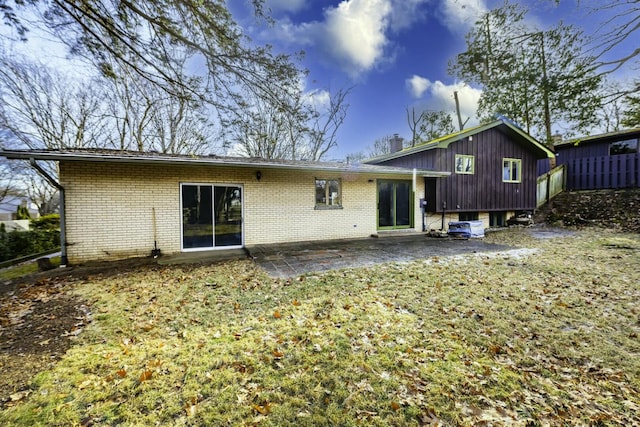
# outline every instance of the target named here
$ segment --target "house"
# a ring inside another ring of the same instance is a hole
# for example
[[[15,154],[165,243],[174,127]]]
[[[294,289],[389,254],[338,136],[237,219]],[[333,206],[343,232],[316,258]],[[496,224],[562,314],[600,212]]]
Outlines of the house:
[[[566,185],[568,190],[579,190],[636,187],[640,187],[640,128],[631,129],[576,138],[560,142],[554,145],[557,156],[557,164],[565,164],[567,172]]]
[[[445,171],[450,173],[449,178],[437,179],[428,176],[424,178],[426,210],[425,229],[446,229],[449,221],[482,221],[486,227],[505,225],[508,218],[522,212],[534,211],[536,207],[537,160],[554,158],[554,153],[507,119],[501,119],[490,123],[471,128],[418,145],[368,160],[367,163],[374,165]]]
[[[100,150],[51,151],[47,150],[4,150],[0,155],[12,159],[30,160],[33,167],[46,174],[38,162],[55,160],[59,166],[59,178],[47,177],[60,191],[61,236],[64,262],[76,263],[87,260],[149,255],[156,247],[164,253],[240,248],[245,246],[284,242],[367,237],[386,229],[420,229],[421,212],[418,200],[425,197],[425,183],[446,178],[451,173],[433,168],[405,168],[381,165],[271,160],[232,157],[176,155]]]
[[[5,231],[28,231],[30,228],[30,219],[16,219],[17,215],[18,207],[22,206],[26,207],[31,218],[39,218],[39,212],[36,205],[23,198],[10,195],[0,200],[0,222],[4,227]]]

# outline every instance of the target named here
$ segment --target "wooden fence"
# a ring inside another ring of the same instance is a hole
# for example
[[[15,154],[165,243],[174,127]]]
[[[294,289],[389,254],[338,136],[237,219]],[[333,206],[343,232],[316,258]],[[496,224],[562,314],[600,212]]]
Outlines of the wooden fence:
[[[640,153],[620,155],[591,157],[572,159],[567,161],[567,190],[574,190],[609,189],[636,187],[640,187]]]
[[[565,172],[566,170],[565,165],[561,165],[542,175],[537,178],[537,203],[536,207],[539,208],[565,189]]]

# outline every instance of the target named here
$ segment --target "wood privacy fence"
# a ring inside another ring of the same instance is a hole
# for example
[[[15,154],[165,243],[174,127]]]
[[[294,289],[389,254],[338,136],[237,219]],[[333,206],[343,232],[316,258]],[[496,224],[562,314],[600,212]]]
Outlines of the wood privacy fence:
[[[567,190],[574,190],[609,189],[636,187],[640,187],[640,153],[618,155],[590,157],[571,159],[566,162],[567,170]]]
[[[565,172],[566,170],[565,165],[561,165],[542,175],[537,178],[537,202],[536,207],[539,208],[565,189]]]

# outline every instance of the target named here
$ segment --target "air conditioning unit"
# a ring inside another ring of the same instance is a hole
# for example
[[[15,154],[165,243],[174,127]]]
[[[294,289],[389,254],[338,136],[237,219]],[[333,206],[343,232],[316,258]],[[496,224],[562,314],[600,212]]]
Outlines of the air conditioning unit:
[[[453,237],[464,238],[480,238],[484,237],[484,225],[483,221],[459,221],[455,222],[448,222],[448,232],[447,234]]]

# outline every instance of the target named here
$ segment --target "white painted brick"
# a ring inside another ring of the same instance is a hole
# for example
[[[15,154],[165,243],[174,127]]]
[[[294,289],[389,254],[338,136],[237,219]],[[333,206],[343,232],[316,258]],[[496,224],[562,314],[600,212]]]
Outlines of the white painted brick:
[[[71,262],[100,258],[118,258],[148,255],[153,247],[152,207],[155,207],[158,247],[165,253],[179,252],[181,223],[180,210],[180,183],[238,184],[243,186],[244,224],[244,241],[246,245],[313,240],[366,237],[376,232],[377,217],[376,200],[376,185],[374,176],[329,174],[301,171],[262,170],[262,179],[257,181],[255,175],[257,169],[139,165],[129,164],[62,162],[60,166],[62,183],[66,190],[68,256]],[[343,209],[315,210],[315,177],[342,179]],[[421,227],[418,207],[416,207],[416,227]]]

